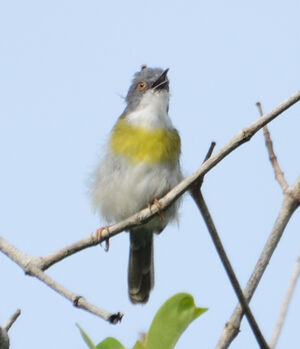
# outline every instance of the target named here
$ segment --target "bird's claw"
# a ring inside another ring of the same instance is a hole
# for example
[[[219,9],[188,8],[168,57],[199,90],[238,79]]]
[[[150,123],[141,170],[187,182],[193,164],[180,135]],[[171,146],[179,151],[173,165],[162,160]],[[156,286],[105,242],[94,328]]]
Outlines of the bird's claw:
[[[96,237],[97,239],[100,243],[100,246],[102,241],[103,236],[101,235],[103,235],[103,231],[106,231],[109,235],[109,226],[106,226],[102,227],[98,229],[97,229],[96,233]],[[105,241],[105,246],[104,250],[107,252],[109,249],[109,239],[108,237]]]
[[[158,199],[155,198],[152,203],[147,204],[149,209],[151,213],[152,212],[151,210],[151,206],[154,205],[158,208],[157,214],[159,217],[160,221],[163,221],[164,219],[164,218],[161,212],[163,207],[162,206]]]

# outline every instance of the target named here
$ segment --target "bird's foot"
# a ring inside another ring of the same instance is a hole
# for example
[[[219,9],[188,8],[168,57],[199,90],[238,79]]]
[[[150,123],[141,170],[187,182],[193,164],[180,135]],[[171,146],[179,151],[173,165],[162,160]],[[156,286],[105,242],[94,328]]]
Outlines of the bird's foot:
[[[148,207],[152,213],[151,208],[151,206],[154,205],[158,208],[157,214],[159,217],[160,221],[163,221],[164,219],[164,218],[161,212],[163,207],[162,206],[158,199],[155,198],[152,203],[150,203],[149,202]]]
[[[100,246],[103,238],[103,231],[106,231],[109,235],[109,226],[105,226],[103,227],[102,227],[98,229],[97,229],[96,233],[96,237],[97,239],[100,243]],[[105,246],[104,250],[107,252],[109,249],[109,239],[108,237],[105,241]]]

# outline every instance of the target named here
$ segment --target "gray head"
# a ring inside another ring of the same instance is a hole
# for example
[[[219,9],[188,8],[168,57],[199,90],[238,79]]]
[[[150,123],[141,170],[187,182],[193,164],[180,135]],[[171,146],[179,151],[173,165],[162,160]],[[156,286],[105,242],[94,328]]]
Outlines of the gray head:
[[[160,68],[149,68],[145,65],[142,65],[141,70],[135,73],[130,87],[128,93],[126,97],[127,106],[125,111],[129,112],[136,109],[145,96],[150,93],[159,95],[160,94],[165,94],[168,99],[169,92],[169,81],[167,77],[168,69],[164,70]]]

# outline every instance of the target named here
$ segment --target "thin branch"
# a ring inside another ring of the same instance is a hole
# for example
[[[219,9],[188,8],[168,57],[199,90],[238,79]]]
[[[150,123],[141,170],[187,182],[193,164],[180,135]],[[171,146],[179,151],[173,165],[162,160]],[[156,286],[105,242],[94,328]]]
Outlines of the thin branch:
[[[72,302],[73,305],[77,307],[88,311],[98,316],[111,323],[116,323],[120,321],[122,317],[121,313],[112,314],[90,303],[81,296],[74,293],[55,281],[43,272],[40,268],[35,258],[32,258],[19,250],[17,248],[1,237],[0,238],[0,249],[10,258],[16,263],[29,275],[34,276],[43,282],[51,288]]]
[[[192,196],[198,207],[203,217],[211,237],[224,267],[232,285],[242,307],[245,313],[251,328],[260,346],[260,348],[265,349],[269,348],[251,311],[245,298],[241,287],[235,274],[217,231],[207,206],[205,201],[199,188],[195,187],[191,192]]]
[[[218,254],[224,267],[226,272],[233,287],[245,313],[249,322],[251,328],[261,348],[269,348],[252,313],[244,296],[240,285],[229,260],[215,226],[201,191],[201,187],[204,179],[203,175],[196,184],[191,188],[190,193],[201,213],[205,222]],[[213,150],[215,146],[215,142],[212,142],[209,149],[207,154],[203,162],[207,161],[211,157]]]
[[[9,338],[8,334],[5,330],[5,329],[0,326],[0,349],[9,349]]]
[[[282,305],[282,307],[270,341],[270,347],[274,348],[277,342],[285,319],[291,299],[294,290],[298,279],[300,274],[300,256],[297,260],[294,272],[289,285],[286,296]],[[289,192],[289,186],[285,178],[284,174],[279,165],[278,160],[275,154],[271,137],[267,126],[263,126],[265,142],[268,152],[270,161],[272,165],[274,171],[275,177],[279,183],[284,193],[285,192]],[[296,200],[300,200],[299,190],[297,194],[297,188],[292,188],[291,194],[292,192]],[[256,104],[259,110],[260,115],[263,116],[262,106],[260,102],[257,102]]]
[[[103,230],[100,241],[95,233],[90,235],[77,242],[74,243],[45,257],[40,257],[38,262],[42,270],[45,270],[54,264],[71,255],[79,251],[89,247],[94,246],[103,241],[107,240],[113,236],[118,234],[125,230],[129,230],[135,226],[143,224],[148,221],[156,214],[160,211],[165,209],[169,206],[194,185],[210,170],[235,149],[251,139],[252,136],[264,126],[294,104],[300,100],[300,90],[285,101],[256,121],[241,131],[234,137],[213,156],[203,163],[199,169],[181,182],[162,198],[159,201],[159,207],[156,203],[150,207],[144,209],[130,217],[118,223],[111,226],[107,229]]]
[[[264,129],[264,134],[270,160],[272,164],[275,174],[277,180],[283,189],[284,197],[281,208],[271,233],[267,241],[259,259],[249,280],[245,289],[244,294],[247,301],[250,302],[251,299],[261,278],[282,235],[286,226],[294,212],[300,206],[300,176],[296,181],[292,187],[288,185],[280,168],[276,157],[274,153],[273,146],[268,130]],[[243,315],[243,310],[239,304],[235,309],[230,319],[227,323],[217,344],[216,349],[226,349],[238,334],[240,325]],[[260,103],[257,104],[261,115],[262,113],[262,109]]]
[[[8,333],[8,331],[13,324],[21,313],[20,309],[18,309],[11,317],[6,323],[4,326],[0,326],[0,349],[9,349],[10,343]]]
[[[279,165],[278,160],[274,152],[273,143],[270,136],[270,133],[267,126],[264,126],[263,130],[264,132],[265,143],[268,151],[270,161],[272,165],[274,171],[275,177],[280,185],[284,193],[288,189],[288,184],[282,171]],[[260,115],[263,116],[263,114],[262,107],[260,102],[257,102],[256,104],[259,110]]]
[[[276,247],[291,217],[296,209],[300,205],[291,196],[285,195],[277,218],[271,233],[266,243],[257,263],[244,291],[244,296],[249,303],[256,289]],[[243,311],[240,305],[237,305],[232,315],[226,324],[218,343],[215,349],[223,349],[228,348],[230,344],[239,332],[240,325],[243,315]],[[297,181],[300,183],[300,176]]]
[[[10,328],[14,323],[20,315],[21,314],[21,310],[19,309],[17,309],[13,315],[11,317],[6,323],[3,327],[6,331],[7,332],[8,332]]]
[[[204,159],[203,163],[207,161],[212,155],[214,149],[216,145],[216,142],[212,141],[209,148],[207,153]]]
[[[285,299],[284,299],[280,313],[272,335],[270,341],[270,348],[274,349],[276,345],[285,320],[286,316],[291,300],[294,291],[298,280],[300,275],[300,257],[298,257],[291,280],[286,293]]]

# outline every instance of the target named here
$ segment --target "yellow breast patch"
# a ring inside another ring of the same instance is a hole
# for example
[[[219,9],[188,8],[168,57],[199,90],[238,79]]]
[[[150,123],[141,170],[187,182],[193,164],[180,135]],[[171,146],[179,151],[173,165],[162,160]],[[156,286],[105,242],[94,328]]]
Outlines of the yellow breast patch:
[[[111,149],[117,154],[125,157],[135,164],[140,162],[144,162],[150,164],[156,164],[164,162],[175,164],[178,160],[180,154],[181,148],[180,138],[178,132],[175,130],[169,130],[161,128],[157,129],[147,129],[143,127],[132,125],[123,119],[121,117],[113,129],[110,141]]]

